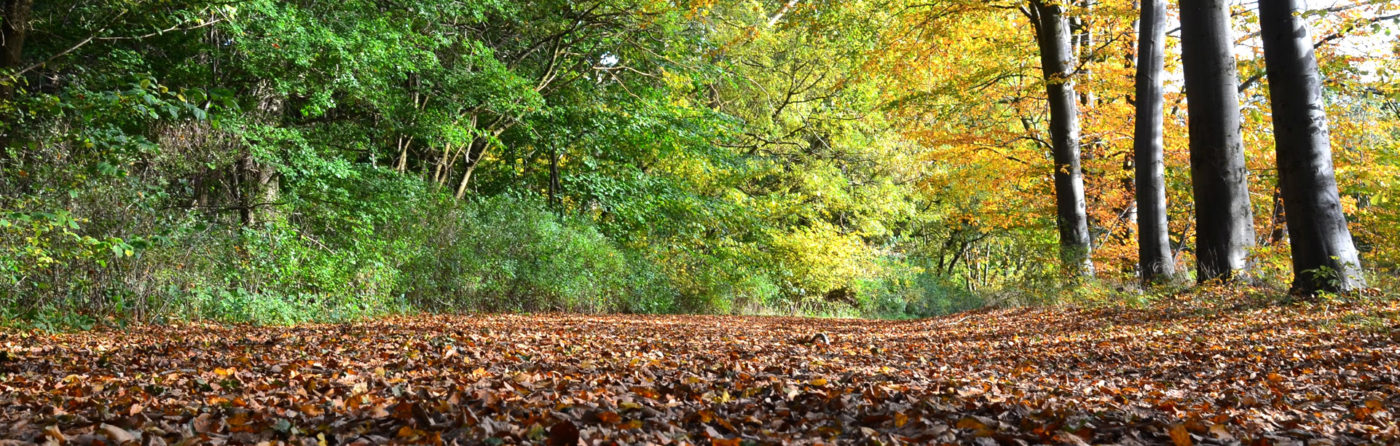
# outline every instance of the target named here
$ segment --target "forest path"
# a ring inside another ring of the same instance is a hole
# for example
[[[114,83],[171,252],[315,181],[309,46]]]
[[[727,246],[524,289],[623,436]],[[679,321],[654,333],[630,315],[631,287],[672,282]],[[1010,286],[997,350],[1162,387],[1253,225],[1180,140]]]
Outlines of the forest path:
[[[1142,309],[1061,307],[983,311],[917,321],[885,321],[703,316],[486,315],[399,317],[354,324],[271,327],[198,325],[52,335],[0,333],[0,438],[22,441],[179,443],[327,442],[565,443],[576,442],[758,444],[779,443],[1104,443],[1288,443],[1325,438],[1337,444],[1400,441],[1394,410],[1400,406],[1400,303],[1390,302],[1269,306],[1237,298],[1223,302],[1177,300]],[[828,335],[830,343],[807,342],[816,332]]]

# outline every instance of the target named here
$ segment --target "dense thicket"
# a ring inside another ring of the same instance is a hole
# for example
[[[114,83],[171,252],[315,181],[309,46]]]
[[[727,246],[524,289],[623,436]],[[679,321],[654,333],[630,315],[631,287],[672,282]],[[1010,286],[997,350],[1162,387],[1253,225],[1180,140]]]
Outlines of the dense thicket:
[[[175,1],[42,2],[3,0],[0,117],[0,318],[48,318],[114,314],[145,319],[204,317],[258,321],[340,319],[400,310],[708,312],[922,315],[1055,296],[1063,276],[1062,260],[1099,275],[1078,289],[1084,292],[1137,282],[1133,150],[1135,2],[901,2],[596,0],[588,1]],[[1395,203],[1400,154],[1394,47],[1346,54],[1386,28],[1393,5],[1365,3],[1305,18],[1318,27],[1318,57],[1335,148],[1340,205],[1352,222],[1363,262],[1377,272],[1400,265],[1400,208]],[[1273,160],[1261,57],[1243,57],[1241,79],[1216,79],[1242,96],[1241,135],[1251,179],[1245,198],[1260,230],[1254,275],[1265,279],[1290,273]],[[1196,234],[1176,33],[1166,41],[1163,135],[1166,238],[1176,263],[1196,261]],[[1074,198],[1075,164],[1082,164],[1082,198]],[[1250,36],[1252,20],[1239,19],[1235,33]]]

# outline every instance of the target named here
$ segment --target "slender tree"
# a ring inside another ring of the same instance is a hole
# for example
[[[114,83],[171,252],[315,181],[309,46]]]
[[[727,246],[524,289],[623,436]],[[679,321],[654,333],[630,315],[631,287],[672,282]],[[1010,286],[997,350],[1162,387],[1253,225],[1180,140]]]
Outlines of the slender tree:
[[[1066,269],[1078,274],[1093,275],[1093,267],[1090,259],[1091,243],[1088,228],[1083,179],[1080,164],[1080,128],[1074,78],[1075,72],[1075,56],[1070,28],[1062,3],[1052,3],[1041,0],[1032,0],[1029,14],[1035,24],[1050,112],[1050,129],[1054,162],[1054,175],[1057,209],[1057,224],[1060,240],[1062,262]]]
[[[10,100],[18,80],[11,75],[14,71],[20,69],[24,43],[26,36],[33,0],[0,0],[0,105]],[[0,122],[0,166],[4,165],[8,157],[7,147],[14,122]]]
[[[1136,107],[1134,145],[1136,188],[1136,199],[1138,203],[1138,227],[1139,261],[1142,278],[1146,283],[1172,278],[1175,270],[1168,234],[1168,224],[1164,175],[1163,144],[1163,83],[1166,19],[1166,0],[1143,0],[1139,20],[1139,41],[1135,100]]]
[[[0,71],[6,71],[19,68],[22,59],[21,55],[27,31],[30,12],[32,7],[32,0],[0,0]]]
[[[1229,23],[1228,1],[1224,0],[1180,0],[1182,56],[1189,117],[1189,148],[1196,223],[1197,280],[1231,280],[1246,270],[1248,252],[1254,244],[1253,218],[1248,187],[1248,172],[1245,165],[1237,89],[1238,78]]]
[[[1301,9],[1298,0],[1269,0],[1259,2],[1261,29],[1271,98],[1279,180],[1291,250],[1295,290],[1304,292],[1349,290],[1364,286],[1359,259],[1342,210],[1331,157],[1328,123],[1321,95],[1321,81],[1308,29],[1297,14]]]
[[[1069,21],[1073,35],[1071,39],[1074,53],[1081,61],[1088,62],[1094,57],[1095,49],[1093,30],[1087,18],[1092,16],[1095,5],[1095,0],[1076,0],[1072,2],[1080,9],[1080,13],[1072,17]],[[1086,108],[1093,109],[1097,102],[1093,88],[1086,88],[1080,95],[1081,104]],[[1081,63],[1079,75],[1087,83],[1092,82],[1092,72],[1089,68],[1087,63]],[[1091,143],[1090,151],[1095,150]]]

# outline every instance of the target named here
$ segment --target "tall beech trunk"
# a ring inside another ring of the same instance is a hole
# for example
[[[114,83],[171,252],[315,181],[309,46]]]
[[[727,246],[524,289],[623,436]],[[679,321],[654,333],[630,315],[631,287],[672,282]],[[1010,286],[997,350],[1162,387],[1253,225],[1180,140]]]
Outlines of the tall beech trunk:
[[[1164,104],[1163,83],[1167,0],[1143,0],[1140,14],[1138,59],[1135,83],[1136,89],[1136,104],[1134,150],[1138,231],[1139,264],[1143,280],[1149,283],[1171,278],[1176,273],[1169,239],[1167,209],[1164,179],[1163,138],[1163,110]]]
[[[1091,248],[1080,159],[1080,130],[1077,97],[1074,87],[1075,56],[1070,28],[1062,4],[1050,4],[1042,0],[1032,0],[1033,16],[1037,23],[1037,35],[1050,112],[1050,129],[1054,162],[1054,176],[1057,210],[1057,225],[1060,237],[1061,259],[1064,267],[1073,274],[1091,276],[1094,272],[1090,258]]]
[[[1327,119],[1321,95],[1321,81],[1308,28],[1296,14],[1301,8],[1299,0],[1269,0],[1259,2],[1261,27],[1271,99],[1280,188],[1288,230],[1294,274],[1294,289],[1301,292],[1330,291],[1346,291],[1365,286],[1358,255],[1341,206],[1333,168]]]
[[[1228,1],[1223,0],[1180,0],[1182,54],[1189,119],[1189,142],[1197,234],[1196,241],[1197,277],[1201,282],[1216,279],[1230,281],[1248,269],[1248,252],[1254,245],[1254,229],[1240,127],[1240,112],[1237,94],[1238,78],[1229,23]]]

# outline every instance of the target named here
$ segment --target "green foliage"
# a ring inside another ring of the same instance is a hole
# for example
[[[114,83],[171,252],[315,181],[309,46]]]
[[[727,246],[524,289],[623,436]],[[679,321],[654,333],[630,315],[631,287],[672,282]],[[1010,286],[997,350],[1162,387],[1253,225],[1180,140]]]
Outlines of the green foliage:
[[[377,0],[35,2],[22,63],[33,71],[0,70],[0,318],[51,328],[133,320],[212,319],[256,323],[344,320],[407,311],[695,312],[920,318],[986,306],[1118,299],[1131,269],[1101,282],[1066,284],[1057,266],[1054,224],[1030,155],[1007,174],[1001,155],[952,153],[954,143],[917,134],[965,132],[982,107],[978,92],[947,84],[928,92],[890,92],[891,84],[922,75],[919,67],[902,63],[890,74],[871,68],[886,63],[885,26],[905,20],[883,4],[856,2],[793,8],[773,23],[774,2],[669,2],[660,0],[422,1],[387,8]],[[1340,150],[1349,163],[1381,166],[1368,173],[1339,169],[1346,195],[1358,197],[1359,238],[1368,262],[1389,270],[1395,267],[1394,146],[1394,137],[1370,144],[1379,160]],[[975,76],[987,88],[1020,78],[1003,74],[1028,68],[1010,48],[970,58],[984,65]],[[1280,243],[1259,251],[1262,278],[1287,275]],[[1352,126],[1393,109],[1393,100],[1379,97],[1356,103]],[[996,122],[997,132],[1029,130],[1025,122]],[[906,116],[896,109],[920,104],[935,114]],[[1186,190],[1184,173],[1173,171],[1171,190]],[[967,181],[1003,181],[1005,188],[980,187]],[[913,39],[945,38],[939,29]],[[1009,137],[1020,148],[1035,138]]]
[[[616,247],[586,218],[553,214],[540,200],[527,197],[496,197],[460,205],[448,204],[449,208],[430,217],[432,221],[412,220],[401,222],[427,229],[417,235],[424,237],[403,263],[403,281],[399,288],[416,307],[445,310],[468,309],[503,311],[667,312],[675,307],[670,294],[648,261]]]
[[[867,313],[886,318],[918,318],[944,315],[979,308],[988,303],[984,298],[949,281],[948,278],[932,274],[924,270],[909,269],[875,280],[862,281],[858,288],[858,295],[862,296],[862,306],[867,309]]]
[[[49,320],[39,314],[118,315],[148,320],[203,318],[260,323],[340,320],[413,309],[460,311],[692,312],[920,316],[971,308],[973,283],[952,277],[957,264],[930,271],[890,255],[947,232],[924,209],[940,213],[909,188],[916,159],[909,143],[879,116],[880,87],[862,72],[877,31],[848,8],[781,27],[757,29],[769,17],[746,5],[699,14],[652,0],[602,0],[588,4],[424,1],[409,9],[382,10],[376,2],[248,2],[232,5],[191,0],[161,4],[93,4],[69,11],[46,4],[36,8],[34,30],[63,38],[37,40],[29,54],[55,54],[65,49],[54,42],[104,37],[45,67],[43,75],[67,80],[60,88],[25,87],[6,105],[21,113],[6,122],[21,134],[5,159],[0,240],[3,304],[11,317]],[[77,26],[57,26],[71,12]]]

